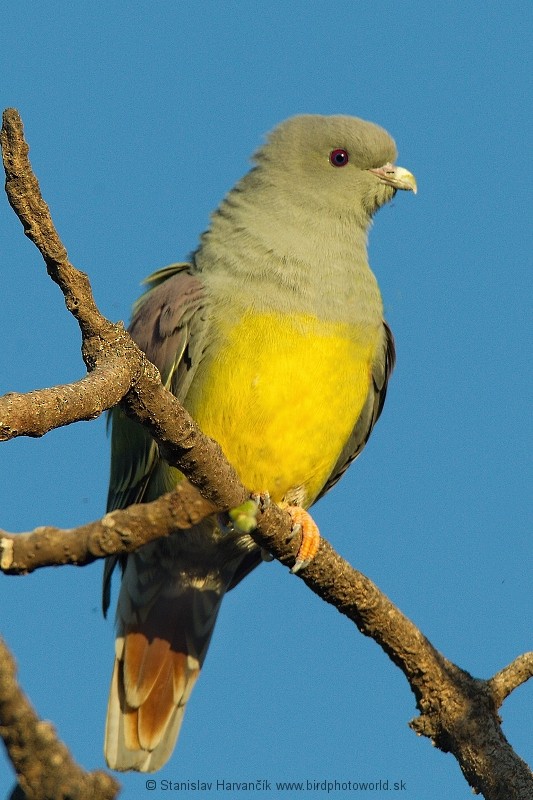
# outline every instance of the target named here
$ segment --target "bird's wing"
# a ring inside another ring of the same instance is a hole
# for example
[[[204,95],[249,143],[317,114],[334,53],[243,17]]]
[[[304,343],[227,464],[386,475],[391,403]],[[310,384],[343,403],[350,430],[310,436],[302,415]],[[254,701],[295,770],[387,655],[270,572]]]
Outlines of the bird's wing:
[[[361,452],[366,444],[374,426],[380,416],[386,396],[388,381],[395,364],[395,349],[393,335],[387,323],[383,322],[384,329],[383,344],[372,366],[372,378],[367,399],[351,434],[327,481],[316,500],[323,496],[336,484],[350,465]]]
[[[155,273],[147,279],[148,290],[135,305],[133,318],[129,330],[133,339],[160,371],[163,383],[182,401],[202,356],[207,324],[201,309],[205,308],[206,295],[204,285],[198,278],[190,273],[188,264],[174,264]],[[112,436],[111,471],[107,510],[126,507],[132,503],[141,501],[145,494],[147,482],[158,458],[157,448],[150,435],[138,424],[127,417],[120,409],[116,408],[111,412]]]
[[[182,401],[203,355],[208,325],[205,312],[206,302],[205,287],[199,278],[191,273],[189,264],[179,262],[155,272],[145,282],[149,288],[135,305],[133,318],[129,330],[133,339],[159,369],[164,385]],[[156,443],[142,426],[130,419],[118,406],[110,414],[112,430],[110,480],[107,507],[108,512],[155,496],[173,488],[171,470],[160,460]],[[104,611],[108,608],[111,575],[118,559],[110,557],[105,564],[103,598]]]

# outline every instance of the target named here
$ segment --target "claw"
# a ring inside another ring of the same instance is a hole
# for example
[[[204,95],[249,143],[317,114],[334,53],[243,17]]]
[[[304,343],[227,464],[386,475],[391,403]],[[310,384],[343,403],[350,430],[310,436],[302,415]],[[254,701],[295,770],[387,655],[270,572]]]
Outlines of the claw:
[[[265,511],[271,504],[271,500],[269,492],[265,492],[261,493],[252,493],[251,498],[257,505],[257,506],[261,511]]]
[[[293,521],[293,523],[289,537],[289,541],[292,541],[297,535],[302,534],[302,524],[299,522],[294,523]],[[290,509],[286,509],[287,511]],[[291,517],[292,519],[292,514]]]
[[[320,535],[318,527],[308,512],[299,506],[287,506],[286,510],[291,517],[293,524],[291,538],[301,531],[302,539],[296,558],[295,563],[290,571],[294,574],[311,562],[315,556],[318,550],[320,542]]]

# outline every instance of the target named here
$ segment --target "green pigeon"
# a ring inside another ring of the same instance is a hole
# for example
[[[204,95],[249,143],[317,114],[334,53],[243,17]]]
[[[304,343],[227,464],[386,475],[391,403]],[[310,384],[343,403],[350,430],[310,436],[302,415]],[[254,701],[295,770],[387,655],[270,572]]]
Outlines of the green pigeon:
[[[367,258],[367,234],[375,212],[393,198],[398,189],[417,191],[414,176],[395,164],[396,146],[383,128],[355,117],[302,115],[279,124],[255,154],[253,167],[222,200],[190,261],[159,270],[147,280],[147,291],[135,305],[130,334],[160,371],[163,380],[207,435],[217,440],[245,486],[253,492],[264,493],[288,511],[303,536],[296,567],[306,564],[315,555],[320,537],[307,509],[333,486],[364,447],[381,412],[395,355],[392,335],[383,317],[382,298]],[[222,526],[215,515],[192,528],[149,544],[120,560],[123,573],[116,618],[117,637],[105,737],[105,757],[111,769],[149,772],[162,768],[173,751],[188,700],[203,663],[224,594],[261,562],[261,552],[246,533]],[[112,450],[108,510],[152,500],[175,487],[184,476],[160,457],[156,444],[145,430],[117,409],[112,413]],[[108,607],[110,576],[117,559],[109,559],[105,571],[104,606]]]

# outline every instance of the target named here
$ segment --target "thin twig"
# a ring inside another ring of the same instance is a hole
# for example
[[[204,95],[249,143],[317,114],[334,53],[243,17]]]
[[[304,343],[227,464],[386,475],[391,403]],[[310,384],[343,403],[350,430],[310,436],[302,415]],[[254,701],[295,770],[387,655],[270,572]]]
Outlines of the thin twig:
[[[515,660],[501,670],[492,677],[489,682],[491,686],[494,699],[498,708],[502,704],[505,699],[518,687],[533,677],[533,650],[518,656]]]
[[[106,514],[102,519],[71,529],[61,529],[50,526],[40,527],[30,532],[15,534],[0,530],[0,571],[10,575],[22,575],[44,567],[64,565],[85,566],[99,559],[114,555],[121,555],[132,552],[151,541],[188,529],[215,511],[213,505],[203,498],[187,481],[183,481],[173,492],[162,496],[150,503],[137,504]]]

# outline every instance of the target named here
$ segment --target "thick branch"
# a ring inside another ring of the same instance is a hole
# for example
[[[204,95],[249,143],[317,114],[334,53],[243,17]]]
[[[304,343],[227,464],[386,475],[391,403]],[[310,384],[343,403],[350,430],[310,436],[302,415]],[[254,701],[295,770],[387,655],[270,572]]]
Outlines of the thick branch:
[[[69,798],[75,800],[111,800],[117,796],[120,786],[110,775],[101,771],[87,773],[73,760],[67,748],[58,738],[52,725],[48,722],[41,721],[17,683],[15,663],[5,643],[0,638],[0,733],[17,774],[19,784],[27,800],[51,800]]]
[[[499,698],[493,695],[491,682],[474,678],[441,655],[411,621],[366,576],[354,569],[334,551],[326,541],[322,540],[318,554],[299,576],[315,593],[353,621],[361,632],[375,640],[405,675],[415,695],[421,715],[411,724],[415,731],[428,737],[442,750],[454,754],[471,786],[490,800],[529,800],[533,795],[533,777],[528,767],[512,749],[502,732],[497,711]],[[276,521],[270,528],[269,519],[272,510],[268,508],[253,535],[256,541],[284,563],[292,563],[288,545],[280,537]]]

